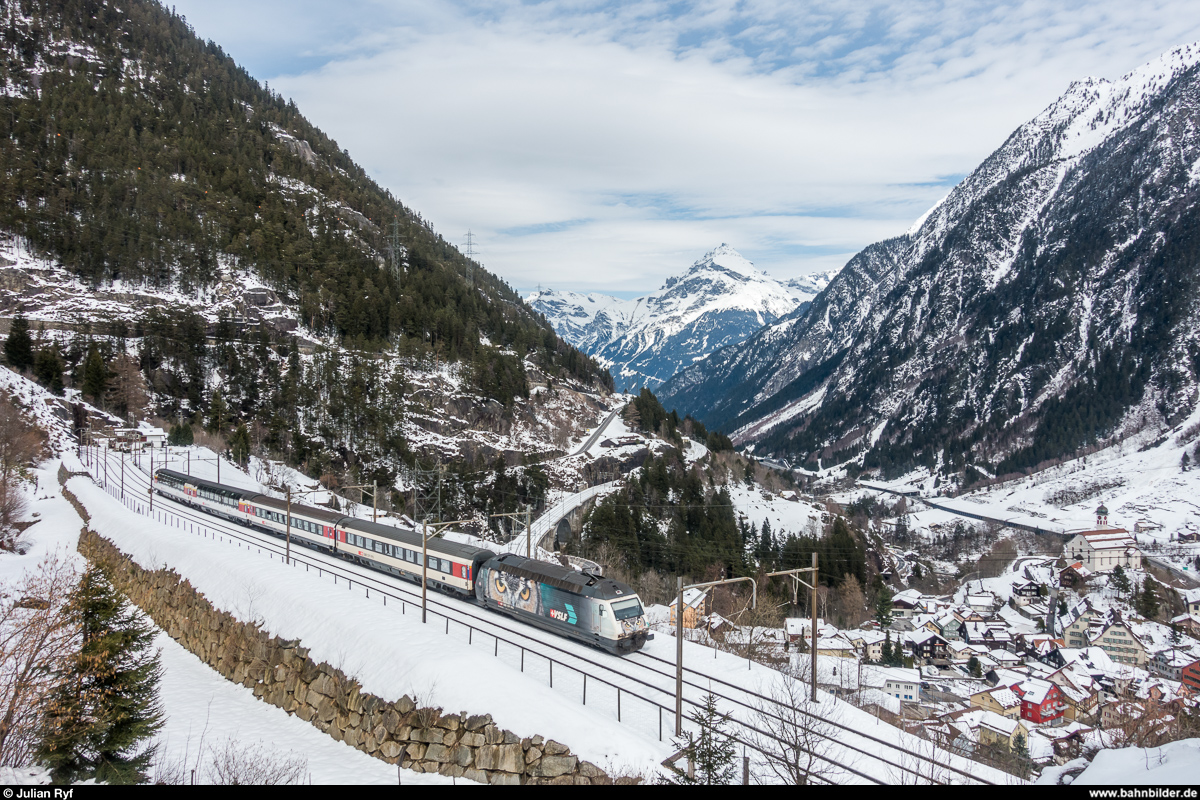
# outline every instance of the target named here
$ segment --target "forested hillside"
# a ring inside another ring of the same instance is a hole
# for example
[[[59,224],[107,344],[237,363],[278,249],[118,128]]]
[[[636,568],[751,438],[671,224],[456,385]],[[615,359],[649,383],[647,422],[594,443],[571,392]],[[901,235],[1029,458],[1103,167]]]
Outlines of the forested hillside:
[[[13,250],[66,271],[86,293],[156,292],[162,302],[129,305],[84,325],[59,312],[73,336],[39,337],[39,378],[79,386],[90,352],[103,361],[102,391],[126,413],[129,393],[111,397],[116,377],[129,384],[129,359],[144,382],[150,411],[210,427],[219,435],[243,422],[263,429],[259,442],[298,463],[322,448],[335,450],[332,460],[348,463],[408,454],[398,427],[409,386],[403,362],[453,365],[453,389],[506,405],[529,395],[531,366],[547,377],[602,391],[612,386],[607,372],[562,340],[504,282],[466,259],[419,215],[370,179],[345,151],[305,119],[297,107],[251,77],[214,43],[199,40],[184,19],[152,1],[28,0],[0,4],[3,91],[0,95],[0,235],[14,241]],[[231,289],[258,291],[283,309],[287,324],[266,324],[237,310],[253,302],[216,303]],[[37,330],[41,298],[27,272],[9,281],[5,316],[25,311]],[[300,358],[301,338],[317,353]]]

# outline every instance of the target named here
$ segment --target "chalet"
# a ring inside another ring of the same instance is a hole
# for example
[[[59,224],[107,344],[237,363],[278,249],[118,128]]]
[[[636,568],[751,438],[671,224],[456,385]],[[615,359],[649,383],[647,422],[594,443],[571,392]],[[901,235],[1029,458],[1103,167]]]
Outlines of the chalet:
[[[1073,666],[1058,670],[1047,677],[1048,681],[1058,686],[1065,708],[1063,714],[1065,721],[1094,721],[1099,707],[1101,692],[1099,683],[1084,671]]]
[[[1053,757],[1054,763],[1060,766],[1083,755],[1086,748],[1098,748],[1095,729],[1085,726],[1081,726],[1062,735],[1052,740]]]
[[[1190,614],[1196,614],[1200,615],[1200,588],[1186,589],[1180,593],[1186,606],[1186,612]]]
[[[1003,604],[993,593],[976,593],[974,594],[968,594],[966,598],[967,605],[975,612],[983,614],[988,614],[993,612]]]
[[[1049,681],[1033,678],[1029,678],[1011,687],[1021,698],[1021,719],[1040,724],[1053,724],[1057,720],[1061,720],[1067,706],[1062,700],[1062,693],[1058,686]]]
[[[892,612],[894,617],[902,619],[912,617],[921,610],[920,603],[920,591],[910,589],[897,593],[892,600]]]
[[[954,742],[954,750],[968,754],[973,748],[968,745],[964,746],[963,739],[983,747],[998,745],[1011,750],[1014,746],[1018,736],[1023,736],[1028,741],[1029,729],[1020,719],[1003,716],[994,712],[981,709],[972,709],[954,712],[940,718],[965,734]]]
[[[937,633],[948,642],[961,640],[960,629],[961,621],[952,613],[946,611],[934,618],[934,622],[937,627]]]
[[[1174,617],[1171,621],[1179,631],[1188,635],[1194,638],[1200,638],[1200,616],[1194,613],[1186,613]]]
[[[1035,600],[1041,596],[1045,590],[1042,585],[1031,581],[1027,581],[1013,586],[1013,602],[1019,605],[1024,605]]]
[[[1092,571],[1088,569],[1080,562],[1076,561],[1062,569],[1059,573],[1059,585],[1065,588],[1078,588],[1085,584],[1092,575]]]
[[[942,636],[927,630],[922,630],[909,635],[908,638],[913,657],[919,662],[945,665],[949,663],[948,656],[948,643]]]
[[[701,626],[701,619],[706,613],[707,592],[700,589],[686,589],[683,594],[684,609],[682,619],[682,628],[697,628]],[[670,624],[673,628],[676,624],[678,596],[670,603]]]

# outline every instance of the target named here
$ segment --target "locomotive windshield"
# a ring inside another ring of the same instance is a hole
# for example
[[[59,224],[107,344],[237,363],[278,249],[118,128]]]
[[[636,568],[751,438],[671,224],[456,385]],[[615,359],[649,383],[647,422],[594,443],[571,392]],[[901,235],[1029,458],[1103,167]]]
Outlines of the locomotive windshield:
[[[644,613],[638,597],[628,599],[612,602],[612,608],[617,621],[640,617]]]

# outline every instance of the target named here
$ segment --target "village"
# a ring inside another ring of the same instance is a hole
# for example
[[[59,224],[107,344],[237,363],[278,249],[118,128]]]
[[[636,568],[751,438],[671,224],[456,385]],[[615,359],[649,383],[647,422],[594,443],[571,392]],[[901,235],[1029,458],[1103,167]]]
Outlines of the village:
[[[1108,509],[1099,507],[1094,529],[1076,532],[1064,541],[1062,554],[1018,556],[995,577],[968,577],[951,595],[933,595],[912,587],[890,595],[890,603],[875,609],[874,618],[854,628],[839,628],[824,618],[816,619],[817,686],[943,748],[1024,777],[1065,765],[1102,748],[1157,745],[1194,735],[1200,698],[1200,588],[1171,587],[1149,575],[1135,535],[1108,522]],[[710,611],[710,596],[699,589],[684,594],[683,625],[687,639],[743,654],[807,681],[812,668],[813,627],[810,617],[788,617],[782,629],[746,627]],[[676,601],[653,609],[663,631],[676,626]]]

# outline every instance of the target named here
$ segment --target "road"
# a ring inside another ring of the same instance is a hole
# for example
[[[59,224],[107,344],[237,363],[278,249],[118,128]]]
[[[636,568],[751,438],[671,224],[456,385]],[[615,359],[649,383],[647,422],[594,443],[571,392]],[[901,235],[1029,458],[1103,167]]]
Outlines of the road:
[[[1194,588],[1200,586],[1200,581],[1196,576],[1173,565],[1168,562],[1155,557],[1142,555],[1144,559],[1154,565],[1169,572],[1173,575],[1185,581],[1189,586]]]
[[[604,431],[614,418],[620,413],[621,409],[617,408],[610,412],[609,414],[592,434],[581,448],[570,454],[572,456],[586,453],[597,442]]]

